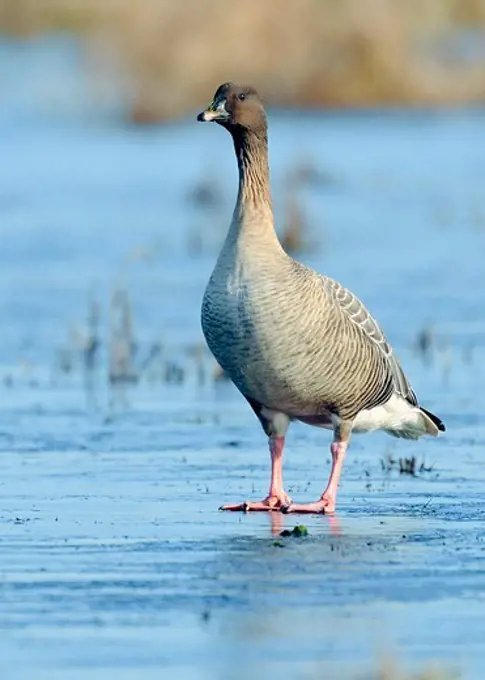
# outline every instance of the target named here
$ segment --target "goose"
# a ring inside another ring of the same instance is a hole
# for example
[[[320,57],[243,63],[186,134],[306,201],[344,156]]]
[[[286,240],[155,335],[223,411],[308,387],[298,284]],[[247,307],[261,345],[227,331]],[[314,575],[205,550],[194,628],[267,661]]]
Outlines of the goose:
[[[339,480],[351,434],[381,429],[397,438],[417,439],[423,435],[436,436],[446,428],[440,418],[420,406],[413,390],[379,325],[356,296],[336,281],[316,272],[289,256],[282,247],[275,232],[270,192],[266,112],[257,91],[252,87],[228,82],[218,88],[209,107],[197,116],[198,121],[215,122],[229,132],[233,141],[239,172],[239,189],[230,227],[203,296],[201,311],[202,329],[209,348],[222,369],[249,403],[268,438],[271,461],[271,477],[268,495],[261,501],[223,505],[220,509],[232,511],[272,511],[331,514],[335,512]],[[300,504],[293,502],[283,486],[283,451],[288,427],[293,420],[332,430],[331,469],[327,485],[318,501]]]

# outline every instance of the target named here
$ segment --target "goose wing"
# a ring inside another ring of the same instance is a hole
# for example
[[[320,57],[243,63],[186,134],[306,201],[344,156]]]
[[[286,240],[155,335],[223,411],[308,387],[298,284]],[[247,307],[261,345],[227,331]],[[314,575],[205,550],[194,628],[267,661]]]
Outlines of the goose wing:
[[[332,296],[347,319],[359,328],[363,338],[376,346],[392,379],[393,390],[414,406],[418,405],[417,397],[403,371],[397,359],[394,355],[391,347],[377,322],[371,315],[361,301],[352,293],[336,281],[331,279],[327,279]]]

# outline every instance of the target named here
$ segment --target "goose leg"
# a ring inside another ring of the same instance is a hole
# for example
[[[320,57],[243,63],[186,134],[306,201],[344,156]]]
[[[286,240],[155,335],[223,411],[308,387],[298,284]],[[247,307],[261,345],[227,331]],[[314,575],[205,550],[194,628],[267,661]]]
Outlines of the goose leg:
[[[268,496],[263,501],[257,502],[247,502],[222,506],[219,510],[236,511],[270,511],[279,510],[284,506],[291,505],[291,498],[284,492],[282,471],[283,463],[283,454],[285,437],[280,435],[271,435],[269,438],[269,445],[271,457],[271,478]]]
[[[342,428],[341,426],[335,429],[334,439],[331,445],[332,465],[331,471],[328,483],[320,499],[316,502],[304,504],[292,504],[281,508],[284,513],[320,513],[331,514],[335,513],[339,480],[350,436],[350,428]]]

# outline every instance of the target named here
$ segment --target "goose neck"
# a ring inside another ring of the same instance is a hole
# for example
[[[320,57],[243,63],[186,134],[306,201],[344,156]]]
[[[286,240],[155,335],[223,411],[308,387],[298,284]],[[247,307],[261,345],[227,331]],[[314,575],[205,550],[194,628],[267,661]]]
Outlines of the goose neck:
[[[271,211],[271,201],[269,183],[268,146],[266,129],[256,130],[249,130],[245,129],[236,131],[233,136],[239,172],[239,182],[238,205],[241,210],[251,206],[260,208],[265,207]]]

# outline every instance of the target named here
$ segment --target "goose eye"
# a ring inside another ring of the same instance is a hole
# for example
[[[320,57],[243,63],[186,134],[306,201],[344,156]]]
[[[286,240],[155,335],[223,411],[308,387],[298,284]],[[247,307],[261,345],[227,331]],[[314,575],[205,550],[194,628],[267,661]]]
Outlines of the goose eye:
[[[246,99],[246,95],[245,93],[241,93],[238,95],[238,99],[242,101],[244,101]]]

